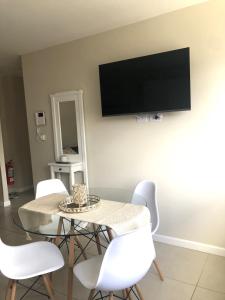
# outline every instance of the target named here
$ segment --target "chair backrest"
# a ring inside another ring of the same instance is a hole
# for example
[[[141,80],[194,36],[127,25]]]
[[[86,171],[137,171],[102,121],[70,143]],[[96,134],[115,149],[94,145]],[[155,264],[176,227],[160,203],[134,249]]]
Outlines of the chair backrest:
[[[7,274],[11,272],[12,266],[14,261],[14,257],[12,249],[13,249],[13,246],[9,246],[2,242],[1,237],[0,240],[0,272],[4,273],[2,274]]]
[[[159,215],[157,202],[156,197],[156,187],[155,183],[150,181],[144,180],[137,184],[132,197],[131,203],[136,204],[143,205],[147,206],[150,211],[152,227],[152,234],[153,234],[157,231],[159,224]]]
[[[65,194],[65,195],[69,196],[68,192],[62,181],[59,179],[50,179],[46,180],[38,182],[36,189],[36,194],[35,198],[39,198],[53,193]]]
[[[150,224],[134,231],[115,237],[111,242],[105,253],[101,267],[98,279],[96,286],[96,290],[97,289],[105,291],[110,291],[121,290],[130,287],[135,284],[145,276],[148,271],[155,256],[155,251],[152,238]]]

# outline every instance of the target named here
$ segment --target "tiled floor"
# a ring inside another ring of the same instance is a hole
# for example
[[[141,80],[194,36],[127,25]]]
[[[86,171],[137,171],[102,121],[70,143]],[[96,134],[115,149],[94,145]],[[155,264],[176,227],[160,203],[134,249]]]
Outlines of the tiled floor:
[[[225,300],[225,258],[187,249],[159,243],[155,243],[157,258],[160,264],[161,269],[165,277],[164,282],[161,282],[153,266],[147,275],[139,284],[145,300]],[[17,199],[13,200],[12,207],[6,208],[0,208],[0,237],[7,243],[11,245],[16,245],[29,242],[25,238],[25,234],[18,228],[14,225],[10,217],[15,210],[25,202],[30,200],[34,197],[30,192],[22,195]],[[67,276],[67,270],[65,266],[64,268],[53,275],[54,288],[58,300],[65,300]],[[74,299],[79,300],[87,300],[89,291],[84,288],[75,278],[74,281]],[[7,279],[0,275],[0,299],[4,299],[4,291],[7,283]],[[34,293],[30,293],[23,299],[28,300],[36,300],[47,299],[46,297]],[[88,250],[88,256],[97,254],[96,248],[93,244]],[[18,286],[18,298],[24,292],[24,288]],[[41,281],[38,285],[40,290],[44,290]],[[64,252],[65,257],[66,259],[66,250]],[[34,237],[35,241],[39,237]]]

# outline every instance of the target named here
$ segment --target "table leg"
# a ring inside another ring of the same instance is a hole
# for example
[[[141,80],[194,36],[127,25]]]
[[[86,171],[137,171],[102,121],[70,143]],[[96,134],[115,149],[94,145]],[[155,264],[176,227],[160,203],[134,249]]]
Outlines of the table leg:
[[[68,266],[68,287],[67,296],[67,300],[72,300],[73,288],[73,267],[75,259],[75,237],[74,235],[70,235],[69,249]],[[74,223],[72,219],[71,222],[71,232],[74,232]]]
[[[63,221],[63,217],[60,217],[57,231],[57,237],[56,235],[55,242],[56,246],[58,246],[60,242],[60,234],[62,229]]]

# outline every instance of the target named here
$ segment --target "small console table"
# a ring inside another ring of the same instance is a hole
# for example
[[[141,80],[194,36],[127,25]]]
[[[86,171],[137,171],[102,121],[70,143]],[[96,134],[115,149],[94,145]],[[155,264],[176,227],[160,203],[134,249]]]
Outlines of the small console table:
[[[50,168],[50,172],[51,178],[57,178],[61,179],[61,173],[65,173],[69,174],[69,184],[70,192],[72,192],[72,187],[75,183],[75,173],[78,172],[82,171],[83,173],[83,164],[82,162],[72,163],[66,163],[52,162],[54,163],[49,163],[48,165]]]

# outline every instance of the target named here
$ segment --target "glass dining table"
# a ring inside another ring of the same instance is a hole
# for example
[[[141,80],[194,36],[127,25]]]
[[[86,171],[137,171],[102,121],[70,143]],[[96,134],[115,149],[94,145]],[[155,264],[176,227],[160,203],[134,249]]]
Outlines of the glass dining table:
[[[93,189],[89,189],[89,193],[100,196],[100,204],[93,209],[81,213],[67,212],[63,211],[59,208],[61,203],[65,200],[66,196],[61,194],[51,194],[31,201],[21,206],[13,216],[13,223],[26,233],[28,239],[35,235],[43,236],[47,240],[54,242],[60,248],[65,244],[68,251],[68,272],[67,295],[67,300],[72,300],[73,292],[73,266],[79,260],[82,255],[84,259],[87,259],[85,250],[93,240],[96,244],[98,253],[102,255],[102,247],[105,247],[113,237],[112,231],[117,235],[133,230],[150,222],[150,217],[149,210],[144,205],[134,205],[128,202],[131,198],[131,192],[120,189],[110,189],[97,188]],[[85,245],[79,241],[81,237],[86,240]],[[76,244],[81,251],[75,258],[75,254],[78,250]],[[104,244],[102,241],[104,238]]]

